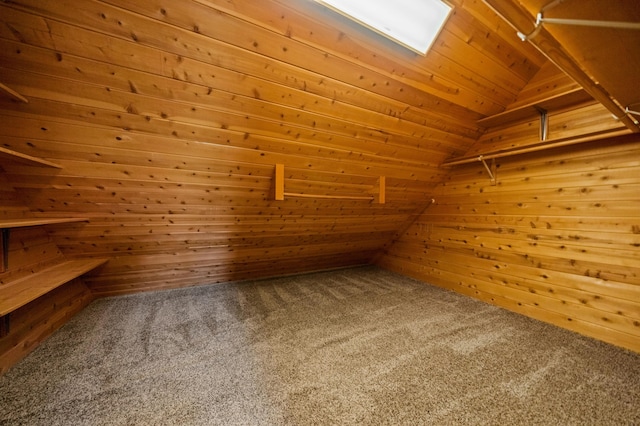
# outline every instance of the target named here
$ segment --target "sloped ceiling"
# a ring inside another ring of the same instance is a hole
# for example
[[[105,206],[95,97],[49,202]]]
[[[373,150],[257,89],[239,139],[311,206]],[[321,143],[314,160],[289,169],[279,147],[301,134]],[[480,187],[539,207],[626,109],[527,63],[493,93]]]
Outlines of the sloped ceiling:
[[[534,16],[544,9],[543,18],[550,18],[570,20],[584,20],[586,25],[575,25],[544,23],[545,27],[549,32],[596,81],[600,83],[623,107],[640,103],[640,87],[637,70],[640,69],[640,55],[637,50],[640,45],[640,3],[634,0],[607,2],[595,0],[565,0],[556,4],[546,0],[530,0],[523,3]],[[591,24],[598,21],[604,21],[601,27]]]
[[[27,104],[0,95],[0,129],[3,147],[58,162],[61,172],[3,162],[6,177],[34,214],[89,217],[89,224],[57,226],[50,231],[67,256],[108,256],[112,260],[91,283],[96,292],[115,293],[275,275],[364,263],[370,260],[432,202],[433,190],[449,171],[439,166],[444,160],[465,154],[486,130],[477,121],[500,112],[515,102],[541,71],[559,91],[575,88],[575,83],[554,68],[538,50],[516,38],[513,28],[481,1],[453,0],[454,12],[427,56],[414,54],[311,1],[288,0],[236,1],[216,0],[170,1],[88,0],[45,2],[37,0],[19,0],[0,3],[0,80],[29,99]],[[286,192],[308,196],[289,196],[283,201],[274,201],[274,167],[284,163]],[[386,204],[376,203],[382,175],[386,183]]]
[[[640,3],[634,0],[624,0],[612,2],[606,2],[595,0],[525,0],[502,2],[495,0],[486,0],[508,23],[523,34],[561,69],[581,84],[590,93],[625,123],[630,130],[638,133],[638,115],[630,116],[627,111],[637,111],[640,104],[640,88],[636,71],[640,65],[640,54],[637,48],[640,44]]]

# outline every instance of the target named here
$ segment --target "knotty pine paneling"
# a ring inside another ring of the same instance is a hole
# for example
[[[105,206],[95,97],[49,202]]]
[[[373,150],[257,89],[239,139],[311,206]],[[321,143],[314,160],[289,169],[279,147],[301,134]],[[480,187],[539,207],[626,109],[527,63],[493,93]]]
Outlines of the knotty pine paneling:
[[[540,153],[508,157],[498,160],[497,185],[492,186],[482,165],[478,163],[451,168],[451,174],[436,192],[436,204],[427,210],[386,252],[378,262],[382,266],[535,318],[640,352],[640,224],[638,214],[640,210],[640,136],[631,135]]]
[[[447,174],[439,165],[446,158],[464,154],[483,132],[475,121],[510,104],[546,61],[530,47],[514,50],[517,45],[499,24],[499,18],[480,5],[457,9],[430,55],[423,57],[404,50],[316,4],[276,0],[257,3],[201,0],[176,3],[160,0],[141,2],[66,0],[54,3],[22,0],[0,5],[0,80],[30,100],[23,104],[0,98],[0,132],[4,147],[57,162],[63,169],[53,170],[4,163],[5,177],[20,195],[20,201],[36,214],[89,217],[89,224],[56,226],[48,232],[64,255],[106,256],[113,260],[86,281],[96,293],[110,294],[284,274],[367,263],[398,231],[430,202],[433,189]],[[360,200],[291,198],[274,202],[274,164],[285,164],[287,191],[309,194],[344,196],[375,196],[379,177],[386,177],[386,204]]]
[[[0,96],[0,135],[3,147],[56,162],[63,169],[50,169],[0,162],[0,215],[82,216],[91,219],[87,224],[61,224],[43,231],[22,230],[10,247],[18,265],[29,266],[34,249],[45,262],[62,255],[108,257],[111,262],[84,280],[97,296],[281,275],[362,264],[378,258],[381,265],[540,319],[637,350],[638,319],[638,142],[628,137],[498,160],[498,185],[492,187],[480,163],[450,168],[439,167],[447,159],[539,143],[538,116],[485,129],[477,124],[480,119],[545,98],[579,89],[482,2],[451,0],[456,9],[427,56],[416,55],[314,3],[291,0],[232,2],[224,0],[150,1],[96,0],[18,0],[0,4],[0,80],[28,98],[28,104]],[[553,112],[550,118],[550,139],[629,133],[594,101]],[[90,300],[84,283],[74,281],[42,302],[24,307],[24,339],[73,312]],[[274,164],[284,164],[286,191],[327,196],[375,196],[379,177],[386,177],[386,203],[338,199],[289,198],[274,201]]]
[[[8,262],[5,266],[5,271],[0,273],[0,286],[12,279],[16,279],[29,274],[31,270],[36,269],[40,266],[52,263],[62,258],[62,253],[49,236],[44,228],[39,226],[11,229],[8,241]],[[21,219],[32,215],[20,199],[18,194],[7,180],[2,168],[0,168],[0,219]]]
[[[548,116],[548,133],[547,142],[560,141],[579,137],[592,136],[597,139],[630,132],[620,121],[614,118],[608,110],[594,101],[585,105],[581,105],[565,111],[550,112]],[[466,155],[478,155],[530,145],[532,140],[540,140],[540,119],[538,115],[516,124],[510,123],[490,128],[480,137],[478,142],[468,151]]]
[[[18,218],[28,214],[29,212],[28,208],[21,202],[13,188],[9,183],[4,174],[4,171],[0,165],[0,219],[9,219]]]
[[[0,375],[25,356],[52,333],[93,300],[91,292],[81,279],[76,279],[44,295],[9,314],[9,332],[0,338]],[[0,274],[0,288],[9,282],[30,275],[33,271],[55,264],[64,258],[44,226],[11,228],[8,249],[8,262],[6,271]],[[1,168],[0,170],[0,218],[5,219],[24,218],[33,215],[20,200],[18,194],[8,182]],[[75,226],[69,226],[66,231],[72,231]]]
[[[509,108],[512,108],[531,103],[534,99],[542,99],[557,95],[560,95],[569,91],[580,88],[578,84],[568,76],[562,72],[551,63],[546,61],[541,67],[536,75],[528,81],[527,85],[519,92],[516,101],[509,105]]]
[[[11,328],[8,334],[0,338],[0,374],[2,374],[9,368],[23,358],[56,330],[66,323],[74,315],[83,309],[94,299],[90,291],[81,279],[75,279],[11,313]]]

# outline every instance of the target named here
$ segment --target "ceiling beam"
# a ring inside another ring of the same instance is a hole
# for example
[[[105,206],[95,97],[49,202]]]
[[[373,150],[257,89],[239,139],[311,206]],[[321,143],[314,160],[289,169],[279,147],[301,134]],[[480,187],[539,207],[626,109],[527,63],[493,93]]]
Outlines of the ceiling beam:
[[[583,70],[577,62],[541,24],[536,24],[536,19],[525,8],[513,1],[495,0],[485,0],[483,1],[509,24],[520,33],[554,64],[578,83],[594,98],[598,101],[633,132],[640,132],[635,120],[628,116],[624,108],[614,101],[609,93]]]

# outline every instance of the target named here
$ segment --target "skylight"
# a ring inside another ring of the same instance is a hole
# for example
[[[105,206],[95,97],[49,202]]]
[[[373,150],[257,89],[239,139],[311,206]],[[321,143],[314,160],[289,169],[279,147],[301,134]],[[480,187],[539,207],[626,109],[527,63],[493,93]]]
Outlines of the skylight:
[[[439,33],[452,8],[440,0],[314,0],[375,31],[412,50],[424,55],[428,50]]]

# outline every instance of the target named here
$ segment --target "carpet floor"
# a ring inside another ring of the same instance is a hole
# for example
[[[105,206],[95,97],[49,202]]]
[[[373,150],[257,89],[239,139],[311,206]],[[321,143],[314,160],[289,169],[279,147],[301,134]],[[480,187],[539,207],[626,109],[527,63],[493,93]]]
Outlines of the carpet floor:
[[[372,266],[291,277],[166,291],[97,300],[0,378],[0,424],[51,425],[370,425],[374,424],[447,425],[625,425],[640,424],[640,355],[560,329]]]

